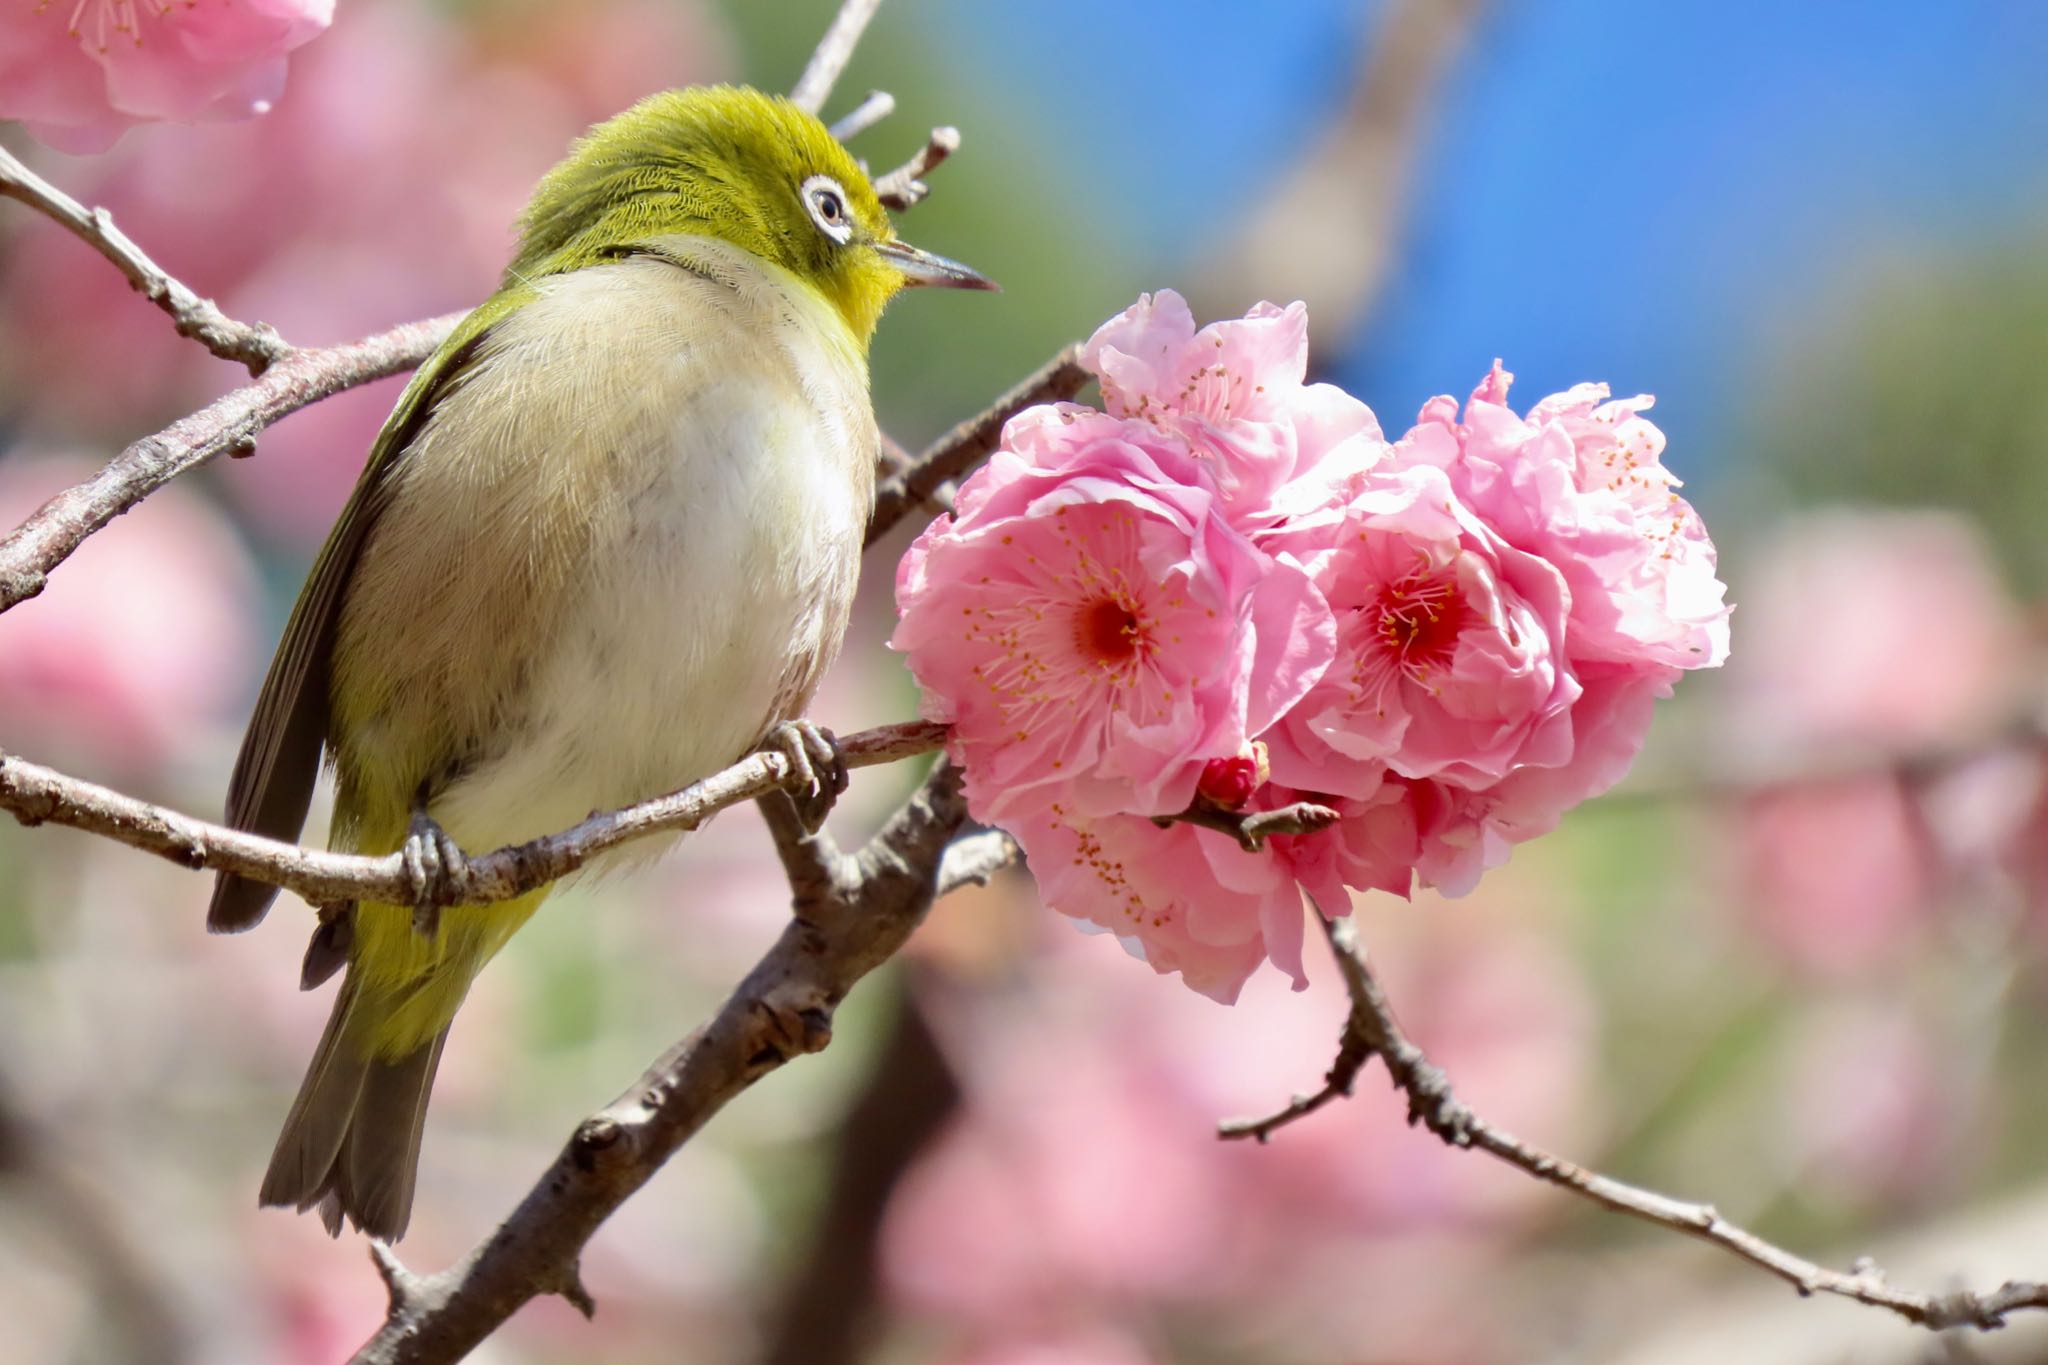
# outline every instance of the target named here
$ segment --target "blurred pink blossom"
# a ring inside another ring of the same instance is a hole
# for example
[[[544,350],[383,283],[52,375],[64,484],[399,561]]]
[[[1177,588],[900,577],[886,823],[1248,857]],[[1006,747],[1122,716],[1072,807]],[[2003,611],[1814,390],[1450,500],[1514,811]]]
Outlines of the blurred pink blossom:
[[[480,301],[494,286],[513,245],[513,225],[536,180],[589,124],[656,90],[724,73],[727,41],[714,15],[686,0],[595,0],[579,6],[523,6],[515,23],[491,7],[444,7],[383,0],[349,0],[328,36],[293,58],[292,94],[271,117],[236,125],[139,128],[108,156],[63,170],[65,189],[108,207],[124,230],[170,270],[234,316],[271,323],[295,344],[329,344]],[[0,391],[66,437],[125,440],[211,398],[236,377],[172,330],[104,261],[55,226],[28,221],[0,252],[0,283],[13,325],[0,338]],[[396,378],[315,404],[263,435],[257,458],[227,467],[221,476],[275,542],[313,543],[331,523],[403,381]]]
[[[1146,1349],[1135,1336],[1097,1326],[1027,1333],[1012,1337],[980,1341],[942,1359],[949,1365],[1148,1365],[1163,1358]]]
[[[1907,756],[1919,748],[1968,741],[1995,729],[2008,715],[2024,665],[2023,628],[1976,529],[1946,512],[1836,510],[1794,518],[1757,559],[1746,623],[1744,661],[1730,676],[1737,725],[1728,727],[1751,752],[1772,765],[1827,762],[1848,750]],[[1801,970],[1853,976],[1908,957],[1918,947],[1943,864],[1997,858],[1980,845],[1999,819],[2011,822],[2009,783],[1994,769],[1944,783],[1939,808],[1925,806],[1926,789],[1880,768],[1861,775],[1775,786],[1749,796],[1737,815],[1747,912],[1763,941]]]
[[[256,577],[229,526],[207,503],[172,486],[96,535],[51,574],[46,591],[0,617],[0,745],[43,757],[82,753],[125,774],[146,774],[175,755],[194,751],[194,732],[236,717],[254,665],[254,623],[262,612]],[[0,526],[14,526],[58,490],[91,474],[92,466],[73,460],[13,456],[0,465]]]
[[[1899,998],[1841,1001],[1802,1017],[1784,1052],[1782,1113],[1789,1119],[1783,1135],[1799,1186],[1808,1196],[1871,1204],[1929,1193],[1929,1181],[1938,1181],[1960,1135],[1958,1128],[1978,1106],[1956,1092],[1969,1068],[1956,1068],[1942,1056],[1942,1044]]]
[[[2020,615],[1993,566],[1981,532],[1965,519],[1941,511],[1836,510],[1800,516],[1786,523],[1754,560],[1745,615],[1745,656],[1729,678],[1748,738],[1765,755],[1847,745],[1914,746],[1953,741],[2002,721],[2025,658]]]
[[[897,1189],[882,1233],[886,1280],[897,1300],[995,1351],[1077,1332],[1077,1322],[1143,1334],[1148,1323],[1193,1310],[1212,1331],[1248,1341],[1311,1336],[1281,1305],[1335,1299],[1365,1247],[1410,1264],[1418,1280],[1510,1250],[1504,1231],[1557,1206],[1534,1183],[1458,1153],[1406,1125],[1400,1100],[1375,1084],[1278,1134],[1270,1148],[1215,1139],[1218,1118],[1268,1110],[1315,1081],[1344,1008],[1343,988],[1329,973],[1299,995],[1270,978],[1253,982],[1229,1015],[1160,985],[1133,988],[1119,965],[1057,936],[1046,943],[1057,962],[1006,993],[983,985],[932,1000],[928,1010],[966,1091],[961,1117]],[[1458,1077],[1460,1091],[1497,1121],[1548,1145],[1583,1141],[1600,1107],[1589,1087],[1593,1021],[1570,961],[1537,935],[1477,918],[1388,924],[1377,966],[1415,1036]],[[1370,1296],[1377,1339],[1420,1339],[1442,1329],[1429,1296]],[[1355,1338],[1317,1359],[1357,1359]],[[1277,1358],[1248,1348],[1243,1359]]]
[[[1893,776],[1881,774],[1844,781],[1770,789],[1747,797],[1737,812],[1741,869],[1748,886],[1740,901],[1757,936],[1791,965],[1818,974],[1856,977],[1909,956],[1918,946],[1935,874],[1930,841],[1909,792]]]
[[[333,15],[333,0],[40,0],[0,25],[0,118],[22,120],[29,132],[48,145],[73,153],[104,151],[129,127],[147,120],[192,122],[246,119],[269,111],[284,89],[287,55],[325,31]]]

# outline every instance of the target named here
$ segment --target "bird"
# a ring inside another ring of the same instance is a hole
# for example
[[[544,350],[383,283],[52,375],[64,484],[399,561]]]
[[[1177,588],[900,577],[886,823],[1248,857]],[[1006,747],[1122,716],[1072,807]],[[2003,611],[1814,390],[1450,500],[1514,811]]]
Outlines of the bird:
[[[867,347],[886,303],[906,286],[994,289],[977,271],[899,240],[864,169],[817,118],[780,96],[715,85],[654,94],[588,131],[536,186],[499,288],[455,327],[403,390],[304,585],[262,687],[229,783],[228,824],[291,842],[300,836],[324,753],[336,776],[329,846],[368,855],[402,854],[423,895],[454,856],[528,841],[702,778],[767,742],[831,760],[800,716],[839,646],[855,591],[880,442],[868,387]],[[307,990],[344,973],[327,1025],[281,1131],[260,1190],[260,1204],[318,1210],[327,1228],[395,1242],[410,1222],[427,1101],[453,1018],[477,974],[554,889],[547,886],[500,904],[427,907],[365,902],[322,907],[301,975]],[[211,931],[239,932],[263,919],[276,888],[223,873],[208,908]]]

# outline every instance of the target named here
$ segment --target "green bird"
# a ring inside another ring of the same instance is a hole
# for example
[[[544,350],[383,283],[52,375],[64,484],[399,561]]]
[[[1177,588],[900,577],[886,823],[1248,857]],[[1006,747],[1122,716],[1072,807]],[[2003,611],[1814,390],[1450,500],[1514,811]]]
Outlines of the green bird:
[[[907,285],[994,288],[976,272],[898,241],[866,174],[821,122],[782,98],[723,86],[657,94],[591,130],[538,185],[500,289],[461,323],[404,390],[303,589],[267,676],[230,783],[230,824],[293,841],[304,823],[324,747],[337,777],[331,846],[431,863],[448,845],[481,852],[562,830],[591,813],[661,795],[721,769],[800,716],[839,646],[854,595],[880,440],[868,389],[867,346],[886,303]],[[308,988],[347,966],[330,1019],[276,1146],[259,1197],[394,1241],[409,1223],[425,1109],[451,1022],[477,973],[550,894],[546,887],[512,901],[417,916],[411,906],[365,903],[326,911],[306,956]],[[214,890],[208,927],[239,932],[262,919],[275,888],[224,874]]]

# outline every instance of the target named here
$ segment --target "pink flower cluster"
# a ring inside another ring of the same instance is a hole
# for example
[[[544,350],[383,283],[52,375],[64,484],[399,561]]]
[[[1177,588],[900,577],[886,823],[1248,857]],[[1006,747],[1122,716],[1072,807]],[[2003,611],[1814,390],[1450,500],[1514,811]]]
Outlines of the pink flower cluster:
[[[332,20],[333,0],[21,0],[16,14],[0,26],[0,118],[20,119],[41,142],[68,152],[103,152],[132,124],[159,119],[189,123],[247,118],[268,111],[283,91],[288,54],[324,31]]]
[[[1105,411],[1069,404],[1033,408],[1012,420],[996,453],[898,567],[899,648],[924,688],[926,715],[948,723],[974,815],[1017,836],[1052,907],[1116,935],[1137,955],[1225,1002],[1265,958],[1302,982],[1303,890],[1325,914],[1347,913],[1351,890],[1465,892],[1516,843],[1550,830],[1566,809],[1620,779],[1680,670],[1720,664],[1727,650],[1727,614],[1711,541],[1660,461],[1664,437],[1642,414],[1648,398],[1608,401],[1605,388],[1584,384],[1519,416],[1506,405],[1509,376],[1496,365],[1463,409],[1439,397],[1391,444],[1363,403],[1331,385],[1306,383],[1306,309],[1261,304],[1243,319],[1197,329],[1181,297],[1162,291],[1102,326],[1082,353],[1101,385]],[[1153,817],[1257,813],[1307,799],[1337,809],[1339,822],[1314,834],[1274,837],[1256,854],[1211,827]]]

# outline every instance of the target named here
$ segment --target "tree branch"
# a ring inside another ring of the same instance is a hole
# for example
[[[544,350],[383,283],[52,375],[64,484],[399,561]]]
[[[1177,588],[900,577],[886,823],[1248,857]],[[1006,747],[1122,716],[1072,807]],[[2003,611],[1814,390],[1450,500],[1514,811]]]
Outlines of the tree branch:
[[[878,197],[885,207],[898,211],[909,209],[929,194],[929,187],[922,178],[959,150],[961,139],[959,129],[949,126],[940,126],[932,130],[925,145],[906,162],[873,181]]]
[[[90,479],[57,495],[19,526],[0,538],[0,613],[41,592],[49,573],[95,532],[172,479],[225,453],[246,454],[254,450],[257,433],[293,412],[336,393],[415,367],[435,349],[463,315],[448,314],[337,347],[292,351],[254,382],[227,394],[205,408],[126,448]]]
[[[831,1181],[802,1261],[786,1275],[759,1321],[767,1342],[756,1358],[763,1365],[848,1365],[870,1359],[886,1305],[881,1289],[879,1234],[890,1199],[903,1178],[940,1135],[961,1104],[960,1085],[918,1001],[917,972],[907,965],[869,989],[887,993],[891,1021],[859,1095],[842,1119],[827,1158]]]
[[[891,93],[883,90],[875,90],[869,92],[856,107],[829,126],[829,130],[834,138],[842,142],[847,142],[887,118],[895,109],[895,99]]]
[[[966,472],[996,449],[1004,424],[1019,412],[1037,404],[1072,399],[1093,377],[1078,364],[1079,345],[1070,345],[1001,396],[983,412],[956,425],[925,450],[910,465],[884,480],[878,487],[865,544],[871,547],[914,508],[924,505],[944,483]]]
[[[288,889],[315,905],[363,899],[408,905],[420,899],[423,891],[398,854],[378,856],[323,852],[203,821],[0,753],[0,806],[26,825],[53,823],[103,835],[194,869],[225,871]],[[616,811],[595,814],[562,833],[463,859],[430,889],[439,905],[500,902],[570,874],[601,852],[654,833],[695,829],[718,811],[784,786],[796,778],[787,755],[763,750],[679,791]],[[932,751],[944,743],[945,727],[922,721],[868,729],[841,742],[849,767],[871,766]]]
[[[1266,838],[1276,835],[1303,835],[1326,829],[1340,819],[1339,811],[1304,800],[1266,811],[1230,811],[1198,797],[1187,809],[1174,815],[1154,817],[1154,823],[1163,828],[1175,823],[1187,823],[1229,835],[1247,852],[1256,853],[1263,851]]]
[[[998,829],[986,829],[960,837],[945,849],[938,872],[938,894],[942,897],[967,885],[986,886],[997,872],[1015,863],[1022,855],[1021,848],[1010,834]]]
[[[575,1269],[583,1247],[601,1224],[729,1100],[796,1056],[821,1050],[830,1042],[834,1011],[854,984],[902,947],[933,902],[940,854],[966,815],[957,771],[943,762],[870,843],[854,858],[850,887],[797,897],[791,924],[710,1021],[675,1046],[614,1102],[583,1121],[559,1155],[504,1224],[457,1265],[435,1275],[417,1276],[405,1271],[387,1251],[375,1252],[392,1296],[387,1320],[354,1358],[358,1365],[418,1365],[456,1360],[480,1343],[525,1302],[547,1293],[583,1294]]]
[[[1402,1031],[1359,946],[1353,921],[1319,917],[1352,1000],[1337,1058],[1322,1089],[1263,1119],[1229,1121],[1219,1126],[1219,1137],[1268,1140],[1273,1132],[1350,1091],[1369,1058],[1381,1057],[1394,1084],[1408,1097],[1410,1124],[1420,1123],[1449,1146],[1478,1149],[1533,1176],[1610,1209],[1710,1243],[1791,1284],[1803,1296],[1825,1292],[1893,1312],[1913,1324],[1933,1330],[1967,1327],[1989,1330],[2003,1326],[2009,1314],[2026,1309],[2048,1309],[2048,1284],[2010,1280],[1995,1290],[1932,1295],[1894,1289],[1867,1259],[1846,1272],[1826,1268],[1784,1249],[1722,1218],[1712,1205],[1683,1201],[1597,1173],[1523,1142],[1474,1114],[1454,1093],[1448,1079]]]
[[[790,95],[790,100],[800,108],[815,115],[820,111],[849,62],[865,30],[879,6],[881,0],[844,0],[830,27],[818,44]]]
[[[1255,297],[1309,302],[1313,351],[1333,357],[1352,341],[1378,295],[1393,262],[1412,177],[1445,77],[1487,0],[1391,0],[1368,32],[1347,107],[1307,155],[1279,184],[1258,198],[1258,208],[1230,247],[1204,273],[1203,293],[1233,312]]]
[[[118,229],[104,208],[88,208],[40,177],[5,149],[0,147],[0,196],[14,199],[41,212],[90,245],[120,270],[132,286],[171,317],[178,334],[201,343],[217,357],[245,364],[252,375],[260,376],[272,365],[292,355],[294,350],[268,325],[242,323],[226,316],[211,300],[202,297],[160,267]]]

